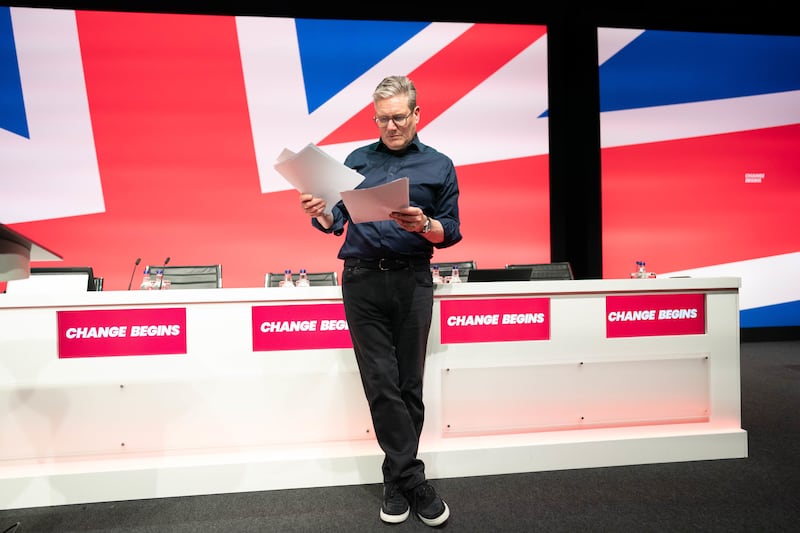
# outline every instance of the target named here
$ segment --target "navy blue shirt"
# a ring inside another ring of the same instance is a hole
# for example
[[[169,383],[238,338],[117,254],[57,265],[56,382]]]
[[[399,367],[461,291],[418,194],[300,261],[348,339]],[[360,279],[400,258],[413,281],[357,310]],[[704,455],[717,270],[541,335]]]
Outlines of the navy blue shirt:
[[[405,231],[393,220],[348,224],[346,237],[338,255],[339,259],[354,258],[368,259],[387,258],[418,258],[431,259],[434,247],[445,248],[453,245],[461,240],[458,200],[459,189],[454,165],[449,157],[422,143],[416,134],[411,144],[403,151],[391,151],[380,141],[354,150],[343,163],[365,177],[356,189],[373,187],[404,177],[409,177],[409,201],[411,206],[420,207],[426,215],[440,222],[444,230],[444,240],[434,245],[421,234]],[[312,218],[312,225],[327,233],[342,234],[346,223],[350,221],[346,208],[341,200],[332,208],[333,224],[327,229],[320,225],[316,218]]]

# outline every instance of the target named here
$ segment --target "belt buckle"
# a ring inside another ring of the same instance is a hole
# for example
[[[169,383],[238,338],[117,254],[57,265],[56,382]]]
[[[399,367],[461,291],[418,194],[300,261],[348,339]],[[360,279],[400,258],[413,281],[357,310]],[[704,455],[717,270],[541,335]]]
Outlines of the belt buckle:
[[[384,258],[380,258],[378,264],[379,270],[383,271],[392,270],[389,268],[384,267]]]

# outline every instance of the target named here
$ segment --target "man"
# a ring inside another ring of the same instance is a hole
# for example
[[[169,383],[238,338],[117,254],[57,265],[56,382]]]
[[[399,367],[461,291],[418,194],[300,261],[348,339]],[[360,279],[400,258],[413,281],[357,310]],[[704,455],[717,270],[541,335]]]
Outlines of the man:
[[[358,188],[372,187],[403,177],[409,177],[410,206],[391,214],[391,220],[348,225],[345,239],[338,256],[344,263],[341,285],[345,313],[377,440],[385,455],[383,463],[383,501],[379,517],[386,523],[404,522],[412,508],[423,523],[433,527],[446,523],[451,511],[426,479],[425,465],[417,456],[424,417],[423,378],[428,336],[432,319],[433,287],[430,265],[433,249],[452,246],[462,240],[458,207],[459,189],[455,169],[451,159],[419,141],[416,131],[420,116],[414,83],[406,76],[390,76],[381,81],[373,93],[374,119],[380,133],[380,140],[352,152],[343,163],[365,176]],[[325,232],[340,236],[350,216],[341,200],[326,215],[324,199],[301,193],[300,201],[303,211],[312,217],[312,225]]]

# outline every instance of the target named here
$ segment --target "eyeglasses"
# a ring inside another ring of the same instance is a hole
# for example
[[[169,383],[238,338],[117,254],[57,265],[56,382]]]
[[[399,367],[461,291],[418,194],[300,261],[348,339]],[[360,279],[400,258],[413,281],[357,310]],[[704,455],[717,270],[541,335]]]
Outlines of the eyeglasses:
[[[373,119],[379,127],[383,127],[387,126],[390,120],[398,127],[402,127],[405,126],[409,118],[414,112],[410,112],[409,114],[405,115],[396,115],[388,117],[387,116],[373,117]]]

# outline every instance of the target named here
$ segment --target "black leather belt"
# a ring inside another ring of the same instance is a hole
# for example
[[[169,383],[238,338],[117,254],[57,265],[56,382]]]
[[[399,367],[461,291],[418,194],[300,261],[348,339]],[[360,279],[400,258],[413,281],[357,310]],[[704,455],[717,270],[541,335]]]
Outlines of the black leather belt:
[[[347,258],[344,263],[344,267],[353,267],[374,270],[388,271],[395,270],[408,270],[425,271],[430,269],[430,261],[423,259],[412,259],[408,260],[404,259],[389,258],[371,259]]]

